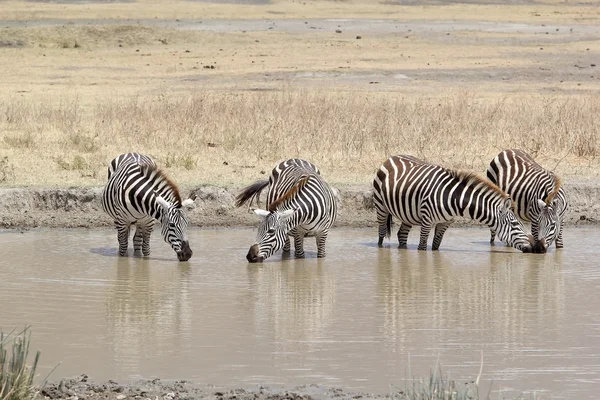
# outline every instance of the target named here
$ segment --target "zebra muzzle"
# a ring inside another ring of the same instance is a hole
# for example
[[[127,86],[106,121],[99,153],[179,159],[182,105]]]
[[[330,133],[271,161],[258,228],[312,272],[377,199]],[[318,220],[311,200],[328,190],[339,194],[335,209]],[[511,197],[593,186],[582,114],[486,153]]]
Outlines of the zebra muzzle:
[[[189,242],[185,241],[182,244],[182,246],[181,251],[177,252],[177,256],[180,262],[181,261],[187,261],[192,257],[193,253],[189,245]]]
[[[260,251],[259,246],[258,244],[253,244],[250,248],[247,254],[246,259],[251,263],[263,262],[265,257],[261,257],[260,254],[259,249]]]

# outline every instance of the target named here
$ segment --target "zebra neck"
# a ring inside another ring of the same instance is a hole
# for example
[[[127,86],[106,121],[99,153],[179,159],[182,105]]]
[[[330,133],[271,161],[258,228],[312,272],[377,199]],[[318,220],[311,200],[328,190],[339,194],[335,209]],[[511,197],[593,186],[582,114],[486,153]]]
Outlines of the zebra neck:
[[[474,220],[492,227],[495,225],[497,217],[495,211],[498,207],[497,200],[493,197],[489,197],[489,193],[473,190],[467,188],[464,190],[455,192],[452,201],[457,215]]]

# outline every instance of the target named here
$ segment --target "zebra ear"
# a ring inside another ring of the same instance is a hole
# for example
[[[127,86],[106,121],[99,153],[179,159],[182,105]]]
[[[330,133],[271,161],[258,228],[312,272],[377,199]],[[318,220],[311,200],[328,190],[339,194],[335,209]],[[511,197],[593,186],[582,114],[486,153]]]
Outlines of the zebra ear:
[[[548,206],[550,204],[548,204],[542,200],[540,199],[537,200],[538,205],[540,208],[540,210],[542,210]]]
[[[284,220],[290,217],[295,211],[294,209],[289,209],[291,210],[287,210],[280,213],[280,217]]]
[[[270,213],[269,211],[261,209],[253,209],[254,212],[258,215],[262,217],[267,217]]]
[[[181,203],[182,207],[191,208],[189,209],[194,208],[194,200],[191,198],[189,198],[185,200]]]
[[[166,210],[170,207],[170,204],[162,197],[158,195],[156,197],[157,202]]]

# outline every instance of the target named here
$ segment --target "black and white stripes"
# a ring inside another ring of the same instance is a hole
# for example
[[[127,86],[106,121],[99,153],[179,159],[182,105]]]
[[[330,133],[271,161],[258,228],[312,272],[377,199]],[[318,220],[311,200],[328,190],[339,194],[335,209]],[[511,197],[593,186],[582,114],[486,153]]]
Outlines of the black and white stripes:
[[[102,207],[113,219],[118,232],[119,256],[126,256],[131,225],[136,224],[136,229],[133,241],[135,253],[141,252],[145,256],[150,255],[150,237],[155,221],[159,221],[161,225],[161,233],[165,241],[170,244],[180,261],[188,261],[192,255],[187,236],[188,219],[183,208],[193,204],[193,199],[182,200],[177,187],[156,165],[150,157],[136,153],[127,153],[116,157],[110,164],[108,171],[109,178],[102,195]]]
[[[255,244],[251,246],[247,256],[249,262],[261,262],[282,248],[286,252],[290,250],[290,242],[288,236],[292,236],[294,240],[295,256],[299,258],[304,257],[303,241],[305,236],[315,236],[318,250],[317,257],[325,257],[325,244],[329,230],[337,217],[337,206],[335,196],[333,191],[320,175],[318,168],[313,164],[307,161],[299,159],[289,159],[282,162],[273,169],[269,180],[259,181],[247,187],[238,195],[236,203],[238,207],[258,198],[262,190],[268,186],[266,210],[260,209],[254,210],[256,214],[262,217]]]
[[[559,178],[536,163],[530,155],[521,150],[509,149],[501,152],[492,160],[487,170],[487,177],[513,198],[516,208],[516,215],[524,221],[531,221],[532,233],[546,250],[554,241],[557,248],[563,248],[563,223],[568,206],[568,202]],[[492,228],[491,237],[491,243],[495,238],[495,233]]]
[[[379,169],[374,180],[374,200],[379,226],[379,245],[382,246],[384,237],[390,233],[393,218],[397,218],[401,223],[398,233],[399,247],[406,247],[409,230],[415,225],[422,226],[418,250],[426,250],[429,232],[434,228],[433,250],[438,250],[445,232],[455,217],[463,217],[476,220],[489,226],[497,232],[500,239],[506,243],[524,252],[536,251],[537,247],[532,236],[527,234],[521,224],[511,210],[512,203],[509,197],[494,184],[472,173],[443,168],[436,165],[430,164],[408,155],[390,157]]]

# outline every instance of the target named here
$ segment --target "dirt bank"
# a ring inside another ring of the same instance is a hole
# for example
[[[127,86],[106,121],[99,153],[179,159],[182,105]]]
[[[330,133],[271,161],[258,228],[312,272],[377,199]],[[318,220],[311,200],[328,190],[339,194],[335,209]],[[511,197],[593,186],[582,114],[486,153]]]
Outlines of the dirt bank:
[[[10,188],[0,189],[0,227],[19,229],[39,227],[61,228],[82,227],[110,227],[113,221],[102,211],[100,200],[102,187],[90,188]],[[243,226],[254,226],[258,218],[246,208],[235,208],[234,199],[240,188],[234,187],[229,188],[205,185],[203,186],[183,188],[183,194],[197,193],[196,207],[188,213],[193,227]],[[375,227],[375,221],[371,188],[366,186],[337,186],[340,209],[336,227]],[[569,197],[570,207],[566,222],[567,226],[600,224],[600,185],[588,183],[571,183],[565,185]],[[457,226],[468,222],[457,221]]]
[[[280,388],[257,387],[256,389],[248,390],[239,388],[229,389],[208,385],[202,385],[183,380],[175,381],[161,381],[160,379],[144,380],[131,384],[122,384],[112,381],[96,383],[88,381],[87,375],[81,375],[80,377],[47,384],[40,393],[42,398],[51,399],[115,399],[119,400],[140,399],[151,399],[170,400],[185,399],[189,400],[204,399],[212,399],[223,400],[227,399],[246,400],[257,400],[261,399],[278,400],[296,400],[317,398],[321,399],[334,398],[342,400],[349,399],[382,399],[388,397],[383,395],[360,393],[350,393],[338,388],[327,388],[316,385],[305,385],[286,389]]]

